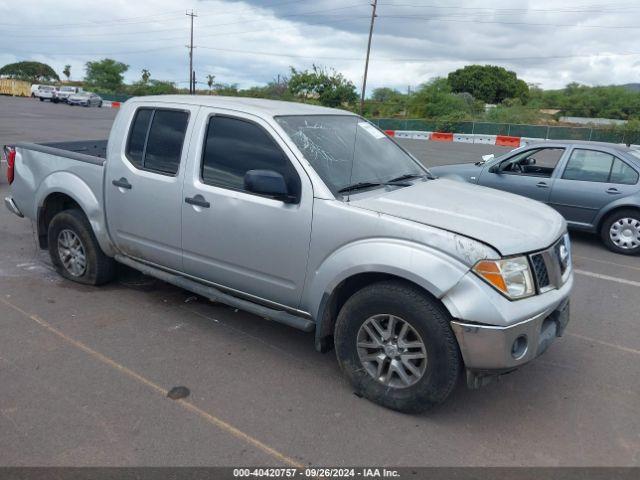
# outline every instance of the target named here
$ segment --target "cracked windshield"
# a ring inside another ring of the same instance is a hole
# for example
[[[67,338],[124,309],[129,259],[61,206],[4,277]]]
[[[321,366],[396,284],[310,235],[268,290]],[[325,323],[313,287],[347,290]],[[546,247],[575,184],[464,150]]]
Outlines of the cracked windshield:
[[[310,115],[308,116],[281,116],[276,119],[334,194],[343,194],[387,185],[404,186],[402,182],[427,177],[428,172],[422,167],[407,153],[381,131],[360,117],[349,115]]]

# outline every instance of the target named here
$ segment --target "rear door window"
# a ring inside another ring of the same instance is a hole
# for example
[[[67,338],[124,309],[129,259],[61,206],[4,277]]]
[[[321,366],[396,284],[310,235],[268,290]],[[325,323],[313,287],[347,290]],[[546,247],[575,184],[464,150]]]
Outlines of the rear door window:
[[[170,175],[175,175],[179,169],[180,159],[185,137],[189,116],[188,112],[176,110],[142,108],[137,111],[131,127],[127,148],[125,153],[130,162],[137,168]]]
[[[563,179],[596,182],[608,182],[609,177],[614,159],[613,155],[603,152],[593,150],[579,149],[574,149],[570,157],[562,177]]]

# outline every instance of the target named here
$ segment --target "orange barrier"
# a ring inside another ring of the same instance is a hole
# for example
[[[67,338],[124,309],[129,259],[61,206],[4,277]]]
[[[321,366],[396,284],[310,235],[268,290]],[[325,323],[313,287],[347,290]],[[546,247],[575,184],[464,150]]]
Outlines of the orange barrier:
[[[385,134],[391,137],[394,137],[395,135],[395,131],[393,130],[385,130]]]
[[[434,132],[430,134],[430,140],[434,141],[447,142],[453,142],[453,133]]]
[[[112,109],[113,108],[119,108],[120,106],[120,102],[111,102]]]
[[[496,138],[495,145],[499,146],[518,147],[520,146],[520,137],[497,135]]]

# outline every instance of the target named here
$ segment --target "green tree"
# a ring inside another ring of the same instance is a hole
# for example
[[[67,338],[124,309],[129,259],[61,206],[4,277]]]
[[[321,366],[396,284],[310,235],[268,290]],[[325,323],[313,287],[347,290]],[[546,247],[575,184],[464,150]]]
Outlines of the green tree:
[[[466,92],[470,94],[475,98],[487,103],[494,104],[500,103],[509,98],[518,98],[523,104],[527,102],[529,93],[529,86],[522,80],[518,79],[516,73],[505,69],[503,67],[488,65],[469,65],[450,73],[447,78],[449,84],[453,92],[458,93]]]
[[[67,80],[67,83],[70,79],[71,73],[71,65],[68,64],[64,66],[64,68],[63,73]]]
[[[143,85],[148,83],[151,76],[151,75],[148,69],[143,69],[141,73],[141,77]]]
[[[85,83],[89,86],[97,90],[107,92],[117,92],[123,90],[123,85],[124,73],[128,70],[129,66],[123,63],[107,58],[93,62],[87,62],[85,68],[86,72],[85,79]]]
[[[470,96],[466,95],[454,94],[446,78],[435,78],[429,82],[420,86],[409,100],[409,116],[432,119],[439,118],[443,118],[451,122],[471,119],[472,116],[482,111],[482,104]]]
[[[355,103],[357,99],[356,88],[352,82],[347,79],[340,73],[313,65],[312,70],[299,71],[292,67],[290,71],[291,73],[288,83],[288,87],[291,93],[295,96],[301,97],[305,100],[311,100],[316,101],[322,105],[330,107],[337,107]]]
[[[209,92],[211,95],[211,90],[212,90],[215,80],[215,75],[209,74],[207,76],[207,84],[209,88]]]
[[[126,92],[131,95],[137,96],[152,95],[174,94],[178,92],[178,91],[174,83],[152,79],[147,79],[147,82],[142,81],[136,82],[126,88]]]
[[[0,77],[5,77],[28,81],[33,83],[42,82],[48,82],[59,81],[60,79],[56,72],[48,65],[43,63],[31,61],[24,61],[5,65],[0,70]]]
[[[391,117],[406,113],[408,95],[391,88],[385,87],[374,89],[369,99],[365,100],[365,107],[364,112],[365,116],[380,117]]]

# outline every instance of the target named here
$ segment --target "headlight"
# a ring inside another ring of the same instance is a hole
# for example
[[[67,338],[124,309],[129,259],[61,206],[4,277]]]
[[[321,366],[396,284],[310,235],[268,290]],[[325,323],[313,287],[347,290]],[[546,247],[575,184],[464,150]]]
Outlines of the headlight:
[[[510,299],[519,299],[528,297],[534,294],[535,290],[532,276],[528,261],[526,257],[515,257],[499,260],[481,260],[473,267],[473,271],[484,280]]]

